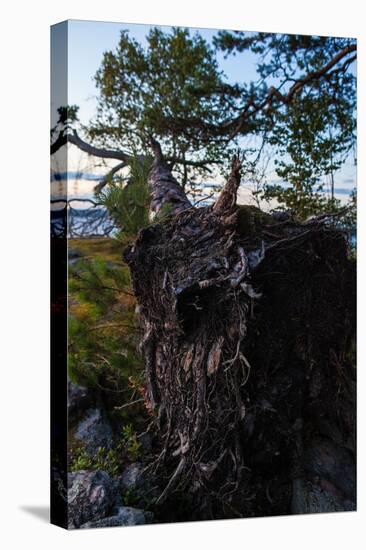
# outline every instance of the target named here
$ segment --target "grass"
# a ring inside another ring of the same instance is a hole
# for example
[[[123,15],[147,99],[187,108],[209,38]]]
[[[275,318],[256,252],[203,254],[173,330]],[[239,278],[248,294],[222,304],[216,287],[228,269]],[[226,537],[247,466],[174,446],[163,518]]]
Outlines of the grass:
[[[96,237],[94,238],[75,238],[69,239],[69,249],[74,250],[82,255],[84,259],[96,259],[101,258],[104,260],[123,265],[122,256],[122,246],[119,240],[108,237]]]

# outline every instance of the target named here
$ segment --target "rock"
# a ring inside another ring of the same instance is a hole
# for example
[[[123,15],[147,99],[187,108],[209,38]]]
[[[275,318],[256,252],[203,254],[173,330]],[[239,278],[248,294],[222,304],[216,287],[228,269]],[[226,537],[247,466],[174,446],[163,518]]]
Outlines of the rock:
[[[68,381],[68,415],[70,432],[69,433],[76,441],[80,442],[87,453],[93,457],[100,447],[110,449],[112,445],[113,434],[112,429],[105,412],[100,406],[97,406],[97,395],[86,388]]]
[[[91,394],[87,388],[80,386],[70,381],[68,383],[68,413],[69,423],[73,424],[82,417],[86,410],[93,405],[93,398]]]
[[[326,437],[315,437],[304,451],[302,465],[306,479],[297,479],[293,481],[292,504],[292,513],[312,513],[346,511],[356,510],[356,477],[354,457],[350,451]]]
[[[148,452],[152,450],[152,437],[150,433],[144,432],[138,436],[138,440],[143,450]]]
[[[69,528],[78,528],[83,524],[90,521],[96,521],[105,517],[110,513],[114,505],[117,490],[115,481],[105,472],[100,470],[92,471],[81,470],[68,474],[68,510],[69,518],[68,522]]]
[[[76,259],[82,257],[82,255],[78,250],[69,247],[68,252],[68,258],[71,259]]]
[[[144,482],[142,471],[143,471],[143,467],[141,463],[137,462],[133,463],[126,467],[121,476],[119,476],[120,484],[123,490],[133,489],[141,486]]]
[[[69,265],[74,265],[82,258],[82,254],[77,250],[72,248],[69,248],[68,251],[68,261]]]
[[[86,415],[76,428],[74,434],[75,439],[76,439],[83,443],[83,446],[86,452],[92,456],[97,452],[100,447],[104,447],[106,449],[111,449],[113,442],[113,434],[111,426],[104,413],[98,407],[87,411]]]
[[[121,475],[116,478],[116,483],[118,483],[121,499],[116,505],[128,503],[129,505],[131,501],[125,502],[124,498],[126,494],[132,493],[134,498],[133,504],[142,508],[146,505],[146,501],[151,502],[157,499],[161,492],[156,479],[152,472],[147,473],[145,470],[145,466],[139,462],[128,465]]]
[[[94,528],[103,527],[124,526],[141,525],[149,523],[152,523],[153,517],[153,513],[130,507],[122,506],[115,509],[116,514],[94,521],[90,521],[81,525],[80,528]]]
[[[325,438],[317,438],[312,443],[304,454],[304,466],[307,472],[312,475],[327,480],[339,490],[348,500],[356,501],[356,473],[354,457],[350,451]]]
[[[355,509],[350,501],[345,502],[335,491],[327,488],[322,488],[318,485],[305,480],[295,479],[293,482],[293,491],[291,509],[292,514],[321,513],[328,513],[340,511],[348,511]]]

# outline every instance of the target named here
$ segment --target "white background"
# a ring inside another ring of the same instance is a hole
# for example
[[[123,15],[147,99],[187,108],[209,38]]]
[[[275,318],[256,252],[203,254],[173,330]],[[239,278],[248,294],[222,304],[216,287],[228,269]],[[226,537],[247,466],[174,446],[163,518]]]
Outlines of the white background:
[[[365,134],[366,72],[365,68],[366,16],[362,12],[363,1],[279,0],[234,1],[192,0],[177,1],[147,0],[120,1],[102,0],[48,2],[11,0],[2,4],[0,39],[1,43],[0,85],[1,101],[0,135],[1,139],[0,197],[1,273],[1,340],[0,523],[0,544],[5,550],[15,548],[59,549],[72,548],[85,549],[125,547],[134,550],[140,548],[206,549],[263,548],[280,549],[361,548],[361,534],[365,535],[365,494],[364,379],[365,339],[362,312],[365,294],[362,288],[365,275],[364,258],[366,166],[365,159]],[[355,513],[226,521],[68,532],[47,524],[49,448],[49,187],[49,25],[68,18],[86,19],[300,33],[356,36],[359,40],[359,161],[358,184],[360,208],[359,223],[359,429],[359,511]]]

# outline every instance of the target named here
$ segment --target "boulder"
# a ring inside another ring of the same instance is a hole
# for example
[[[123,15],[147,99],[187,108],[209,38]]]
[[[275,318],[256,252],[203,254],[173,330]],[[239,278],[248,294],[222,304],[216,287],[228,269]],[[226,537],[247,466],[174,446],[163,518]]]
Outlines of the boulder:
[[[131,464],[126,467],[121,476],[119,476],[120,485],[123,490],[135,489],[140,487],[144,484],[143,467],[141,463],[137,462]]]
[[[307,473],[314,477],[326,480],[337,488],[345,499],[356,502],[356,470],[353,456],[350,451],[328,439],[319,437],[313,441],[304,454],[304,467]]]
[[[118,484],[121,497],[121,501],[117,501],[115,505],[124,504],[131,504],[131,501],[125,502],[125,495],[133,494],[133,504],[139,507],[144,508],[147,502],[151,502],[156,500],[160,494],[159,486],[155,477],[151,470],[148,474],[146,471],[146,466],[138,461],[127,466],[121,475],[115,479]]]
[[[356,510],[355,503],[351,501],[343,499],[334,486],[328,482],[311,482],[307,480],[295,479],[293,482],[293,490],[291,508],[291,512],[294,514],[321,513],[331,513],[341,511],[352,511]]]
[[[96,521],[105,517],[112,511],[116,497],[117,489],[115,481],[105,472],[100,470],[92,471],[81,470],[68,474],[68,524],[69,528],[78,528],[83,524],[90,521]]]
[[[115,514],[98,520],[86,522],[79,527],[82,528],[95,528],[102,527],[125,526],[141,525],[153,522],[153,516],[152,512],[146,511],[140,509],[124,506],[120,506],[114,510]]]
[[[82,443],[85,450],[89,455],[94,456],[99,448],[111,449],[113,442],[113,434],[111,426],[105,414],[98,408],[94,408],[87,411],[82,421],[77,426],[74,432],[74,438]]]

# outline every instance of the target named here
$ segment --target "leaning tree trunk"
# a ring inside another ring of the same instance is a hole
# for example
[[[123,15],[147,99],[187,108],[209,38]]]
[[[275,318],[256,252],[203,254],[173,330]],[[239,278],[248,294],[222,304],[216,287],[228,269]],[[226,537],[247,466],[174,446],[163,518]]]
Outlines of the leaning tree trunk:
[[[240,160],[234,158],[231,175],[214,206],[197,208],[192,206],[164,161],[159,144],[154,141],[155,160],[149,177],[153,211],[158,212],[168,203],[171,215],[163,221],[156,222],[140,232],[135,243],[124,253],[131,271],[143,335],[141,346],[145,363],[146,399],[160,438],[160,452],[155,465],[166,477],[165,486],[157,502],[162,505],[174,494],[190,498],[192,512],[184,517],[225,517],[353,509],[355,505],[354,454],[354,379],[351,353],[354,318],[352,292],[354,283],[343,235],[327,226],[326,219],[297,224],[290,219],[279,221],[250,207],[236,207],[236,195],[240,180]]]

